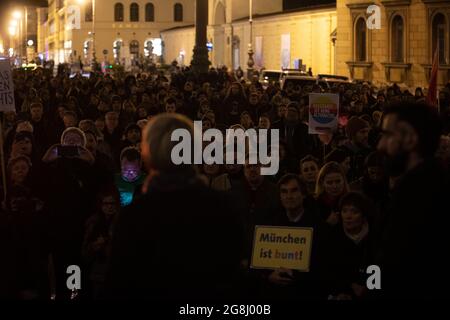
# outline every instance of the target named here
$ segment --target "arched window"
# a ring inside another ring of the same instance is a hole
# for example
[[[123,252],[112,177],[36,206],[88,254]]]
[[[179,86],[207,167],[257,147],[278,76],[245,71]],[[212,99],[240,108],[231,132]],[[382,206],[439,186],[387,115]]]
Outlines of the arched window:
[[[92,0],[86,4],[85,11],[85,22],[92,22],[93,18],[93,5]]]
[[[145,21],[148,22],[153,22],[155,21],[154,12],[154,5],[151,3],[147,3],[145,7]]]
[[[115,21],[119,22],[124,21],[124,7],[122,3],[116,3],[114,9],[114,21]]]
[[[355,27],[355,55],[356,61],[362,62],[363,61],[367,61],[367,34],[366,23],[365,19],[361,17],[357,21]]]
[[[439,64],[446,64],[447,62],[446,50],[447,42],[446,37],[447,23],[444,15],[440,13],[435,15],[433,19],[432,26],[432,53],[431,57],[433,57],[436,49],[439,44]]]
[[[396,15],[392,21],[391,30],[391,58],[392,62],[404,62],[404,23],[403,19],[400,15]]]
[[[177,2],[174,6],[174,21],[177,22],[182,22],[183,20],[183,8],[182,4],[178,3]]]
[[[130,6],[130,21],[133,22],[138,22],[139,20],[139,5],[136,3],[132,3]]]

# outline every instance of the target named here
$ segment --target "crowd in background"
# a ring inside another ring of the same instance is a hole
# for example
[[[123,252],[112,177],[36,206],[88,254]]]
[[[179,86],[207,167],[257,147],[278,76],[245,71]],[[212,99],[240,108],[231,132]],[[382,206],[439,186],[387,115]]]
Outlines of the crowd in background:
[[[280,168],[275,176],[261,176],[259,164],[228,165],[212,164],[197,165],[205,186],[228,194],[233,212],[238,212],[242,230],[242,240],[239,245],[240,274],[246,295],[257,297],[296,297],[332,299],[362,299],[368,296],[365,267],[377,262],[381,246],[382,230],[397,177],[387,174],[384,154],[376,150],[382,133],[382,119],[387,105],[394,103],[419,103],[425,100],[422,88],[417,88],[413,94],[394,85],[379,89],[369,83],[337,84],[326,90],[319,86],[288,86],[282,91],[276,82],[264,87],[256,77],[250,82],[239,78],[225,69],[210,69],[209,74],[197,76],[188,69],[175,69],[169,76],[159,72],[120,76],[92,73],[89,78],[65,74],[47,75],[41,70],[14,74],[16,112],[5,112],[2,117],[6,181],[0,219],[0,232],[2,252],[0,297],[12,297],[22,299],[69,299],[73,293],[66,288],[67,265],[80,265],[83,271],[81,298],[91,299],[101,297],[107,274],[115,223],[122,209],[145,195],[142,188],[148,174],[141,158],[141,144],[142,130],[151,118],[163,113],[179,113],[192,120],[201,120],[203,129],[216,128],[224,132],[229,128],[279,129],[280,137]],[[254,270],[250,266],[254,226],[265,225],[312,227],[314,232],[310,272],[304,273],[288,270]],[[334,132],[318,135],[308,134],[308,94],[312,92],[328,92],[339,94],[339,128]],[[435,162],[448,170],[450,163],[450,85],[440,91],[439,115],[443,126],[439,148],[434,156]],[[208,203],[211,216],[217,208],[214,203],[199,197],[194,199],[199,205]]]

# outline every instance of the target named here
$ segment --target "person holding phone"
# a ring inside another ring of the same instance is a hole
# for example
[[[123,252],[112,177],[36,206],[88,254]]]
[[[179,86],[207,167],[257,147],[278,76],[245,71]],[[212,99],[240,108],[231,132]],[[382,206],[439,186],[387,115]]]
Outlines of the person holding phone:
[[[86,162],[91,165],[95,162],[95,159],[91,152],[86,149],[86,138],[84,133],[80,129],[73,127],[66,129],[63,133],[61,137],[61,143],[51,146],[47,151],[42,159],[43,163],[50,163],[58,159],[63,158],[77,158],[81,160]]]
[[[61,143],[51,146],[43,157],[43,172],[46,182],[45,197],[49,205],[50,220],[49,224],[56,281],[56,299],[69,300],[72,292],[67,289],[66,283],[67,277],[66,270],[68,265],[81,265],[81,254],[80,250],[82,246],[85,222],[95,203],[96,181],[100,178],[94,168],[95,157],[86,148],[86,136],[79,128],[72,127],[65,130],[61,136]]]

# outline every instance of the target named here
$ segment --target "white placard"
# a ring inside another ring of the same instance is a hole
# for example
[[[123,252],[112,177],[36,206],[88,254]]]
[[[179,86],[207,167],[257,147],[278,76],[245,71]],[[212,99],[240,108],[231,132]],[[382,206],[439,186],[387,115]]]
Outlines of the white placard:
[[[14,83],[13,82],[11,66],[10,67],[9,59],[0,57],[0,112],[4,112],[15,111],[14,87]]]

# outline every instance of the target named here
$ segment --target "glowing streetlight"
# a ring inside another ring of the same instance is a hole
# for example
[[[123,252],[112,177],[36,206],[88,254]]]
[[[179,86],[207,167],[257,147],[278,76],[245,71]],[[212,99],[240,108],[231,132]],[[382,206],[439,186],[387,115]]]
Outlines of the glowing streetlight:
[[[22,18],[22,14],[21,11],[17,11],[17,10],[12,13],[13,18],[18,20]]]
[[[16,34],[16,28],[12,26],[9,26],[8,28],[8,32],[11,36],[15,36]]]

